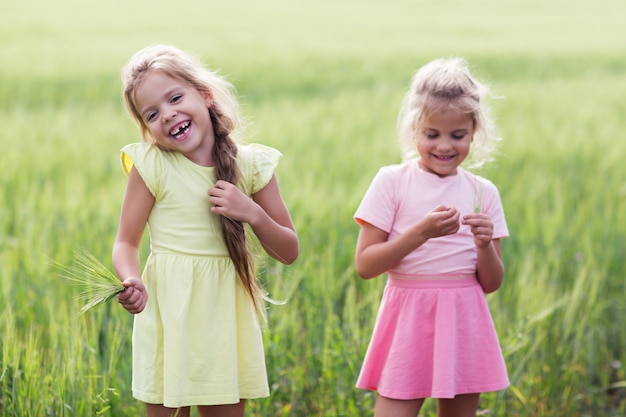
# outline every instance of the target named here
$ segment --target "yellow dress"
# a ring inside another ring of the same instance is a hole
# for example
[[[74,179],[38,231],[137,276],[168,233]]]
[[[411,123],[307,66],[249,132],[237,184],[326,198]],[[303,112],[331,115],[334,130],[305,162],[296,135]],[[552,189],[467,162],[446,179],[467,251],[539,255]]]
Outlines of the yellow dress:
[[[133,164],[156,200],[148,220],[151,248],[142,276],[149,295],[146,309],[135,317],[133,333],[133,396],[143,402],[173,407],[238,403],[240,399],[267,397],[269,393],[261,330],[253,304],[236,274],[221,235],[219,216],[210,212],[207,192],[215,182],[214,168],[196,165],[179,153],[163,151],[149,143],[134,143],[122,148],[122,165],[127,176]],[[262,145],[252,144],[239,147],[238,160],[241,177],[239,188],[249,195],[261,190],[270,180],[281,155],[279,151]]]

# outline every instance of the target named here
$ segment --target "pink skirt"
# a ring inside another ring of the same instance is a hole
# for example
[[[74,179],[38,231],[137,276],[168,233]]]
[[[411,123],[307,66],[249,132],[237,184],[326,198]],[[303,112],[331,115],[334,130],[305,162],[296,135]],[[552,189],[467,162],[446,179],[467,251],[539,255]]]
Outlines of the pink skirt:
[[[383,296],[372,336],[357,383],[358,388],[373,390],[388,398],[405,400],[423,398],[452,398],[460,394],[490,392],[506,388],[509,384],[506,368],[493,322],[483,290],[474,275],[421,277],[390,274]]]

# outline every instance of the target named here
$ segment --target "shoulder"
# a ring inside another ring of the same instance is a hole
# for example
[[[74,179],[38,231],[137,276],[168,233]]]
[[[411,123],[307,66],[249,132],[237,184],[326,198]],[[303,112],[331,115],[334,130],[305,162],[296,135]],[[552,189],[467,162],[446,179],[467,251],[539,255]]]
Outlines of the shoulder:
[[[384,166],[378,169],[368,188],[367,194],[374,196],[375,199],[383,199],[394,200],[397,193],[402,189],[404,184],[410,181],[412,171],[410,164],[406,163],[402,163],[400,164],[396,164]]]
[[[282,155],[277,149],[267,146],[259,144],[250,144],[246,145],[238,145],[238,161],[240,170],[242,177],[241,188],[249,195],[257,192],[266,186],[271,179]]]
[[[416,172],[415,168],[415,164],[412,164],[410,160],[399,164],[394,164],[381,167],[377,172],[376,177],[378,181],[396,181],[401,179],[412,175]]]
[[[497,188],[494,183],[490,180],[484,177],[466,170],[459,166],[460,173],[469,181],[478,186],[488,189],[497,190]]]
[[[283,155],[276,149],[265,145],[253,143],[252,144],[238,145],[238,159],[243,162],[253,161],[267,159],[265,160],[277,161]]]
[[[475,196],[479,196],[482,202],[483,209],[494,215],[494,210],[498,212],[502,211],[502,203],[499,191],[495,184],[491,180],[476,174],[471,173],[468,171],[463,170],[462,172],[467,181],[468,185],[472,189]]]
[[[132,153],[132,154],[136,153],[143,154],[151,152],[162,152],[158,147],[151,143],[145,142],[138,142],[136,143],[131,143],[126,145],[122,148],[122,152],[127,153]]]
[[[124,172],[128,175],[133,166],[142,167],[149,165],[153,165],[163,158],[164,151],[150,143],[143,142],[139,143],[132,143],[123,147],[121,151],[121,161]]]

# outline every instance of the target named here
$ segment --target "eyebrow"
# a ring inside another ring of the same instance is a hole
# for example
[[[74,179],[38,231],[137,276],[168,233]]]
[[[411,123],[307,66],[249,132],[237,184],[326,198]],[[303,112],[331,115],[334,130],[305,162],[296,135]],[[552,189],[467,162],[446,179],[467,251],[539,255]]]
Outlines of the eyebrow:
[[[455,129],[450,132],[452,133],[466,133],[470,131],[470,129],[462,128],[458,128],[460,129]],[[424,131],[428,131],[437,132],[437,133],[441,132],[440,130],[430,127],[424,127],[423,129]]]
[[[150,113],[152,109],[152,106],[146,108],[141,110],[140,113],[141,117],[144,118],[146,117],[147,113]]]

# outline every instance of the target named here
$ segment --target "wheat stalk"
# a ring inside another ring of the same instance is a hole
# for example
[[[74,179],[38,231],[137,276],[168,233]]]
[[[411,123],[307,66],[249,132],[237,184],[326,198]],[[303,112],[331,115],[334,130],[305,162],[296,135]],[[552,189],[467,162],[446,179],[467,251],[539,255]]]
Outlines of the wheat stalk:
[[[83,291],[78,294],[77,299],[86,303],[79,312],[82,314],[93,307],[106,302],[125,290],[117,276],[104,265],[94,256],[86,250],[82,249],[75,252],[74,264],[70,266],[59,265],[62,271],[62,276],[82,287]]]
[[[474,213],[480,213],[482,210],[482,200],[483,196],[484,184],[477,179],[477,177],[473,177],[474,193]]]

